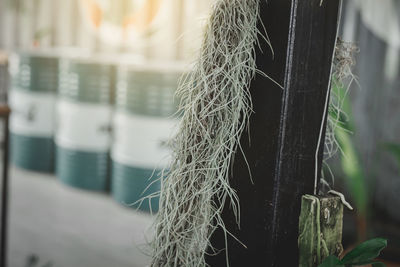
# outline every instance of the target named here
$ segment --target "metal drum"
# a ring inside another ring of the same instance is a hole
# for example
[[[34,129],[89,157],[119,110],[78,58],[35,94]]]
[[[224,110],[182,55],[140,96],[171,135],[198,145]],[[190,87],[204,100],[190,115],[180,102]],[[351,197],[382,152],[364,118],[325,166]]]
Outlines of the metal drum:
[[[177,110],[174,96],[177,86],[179,77],[183,72],[183,68],[179,66],[161,66],[155,65],[119,68],[116,95],[116,107],[113,122],[114,137],[111,156],[112,160],[112,194],[115,200],[123,204],[146,211],[157,212],[159,205],[158,193],[161,185],[160,174],[161,170],[168,166],[170,153],[167,142],[176,127],[177,120],[174,116]]]
[[[59,98],[57,102],[57,113],[56,150],[57,155],[56,172],[59,179],[64,183],[77,188],[96,191],[104,191],[108,188],[109,166],[109,153],[111,140],[110,135],[110,128],[112,112],[112,89],[114,81],[114,66],[106,62],[83,59],[70,58],[61,60],[60,67]]]
[[[10,59],[10,63],[11,83],[9,95],[9,102],[12,112],[10,119],[10,123],[11,161],[19,167],[31,170],[45,172],[52,172],[54,164],[54,147],[53,140],[55,121],[54,111],[58,81],[58,64],[59,60],[57,56],[38,52],[26,52],[12,55]]]

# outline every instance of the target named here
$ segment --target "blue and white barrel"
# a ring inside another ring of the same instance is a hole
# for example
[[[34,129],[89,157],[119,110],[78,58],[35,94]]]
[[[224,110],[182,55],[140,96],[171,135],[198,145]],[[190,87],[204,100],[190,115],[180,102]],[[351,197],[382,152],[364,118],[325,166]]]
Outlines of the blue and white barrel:
[[[58,66],[59,60],[57,56],[38,52],[25,52],[11,55],[10,62],[11,84],[9,94],[9,102],[12,112],[10,119],[10,123],[11,161],[17,166],[25,169],[43,172],[52,172],[54,168],[54,146],[53,139],[55,127],[55,119],[54,112],[58,82]]]
[[[111,142],[111,136],[110,132],[112,112],[112,91],[114,80],[113,76],[115,67],[110,63],[85,59],[70,58],[61,60],[60,70],[59,97],[57,101],[57,127],[55,140],[56,144],[57,157],[56,170],[57,176],[63,183],[77,188],[95,191],[104,191],[108,188],[109,166],[109,153]]]
[[[183,68],[179,66],[167,66],[161,67],[156,65],[123,67],[119,69],[116,93],[116,105],[113,122],[113,129],[114,135],[112,149],[112,194],[115,200],[125,205],[145,211],[156,212],[159,206],[159,194],[161,183],[161,170],[168,167],[171,152],[167,143],[176,129],[177,121],[175,116],[177,103],[174,99],[174,94],[177,88],[179,78],[183,72]]]

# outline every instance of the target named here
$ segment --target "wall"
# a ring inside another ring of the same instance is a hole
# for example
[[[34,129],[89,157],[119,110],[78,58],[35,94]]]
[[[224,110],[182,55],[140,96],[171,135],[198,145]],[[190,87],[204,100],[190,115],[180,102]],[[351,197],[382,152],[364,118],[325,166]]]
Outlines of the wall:
[[[23,49],[35,47],[76,47],[104,53],[137,53],[151,59],[164,59],[168,60],[183,59],[190,60],[195,54],[199,46],[202,34],[202,27],[207,16],[212,0],[0,0],[0,48],[8,50]]]

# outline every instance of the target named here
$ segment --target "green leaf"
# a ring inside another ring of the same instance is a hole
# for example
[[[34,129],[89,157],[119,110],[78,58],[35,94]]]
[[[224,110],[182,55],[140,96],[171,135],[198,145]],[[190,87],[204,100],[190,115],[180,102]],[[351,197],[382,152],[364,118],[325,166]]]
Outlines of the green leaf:
[[[374,267],[386,267],[386,265],[384,263],[376,261],[366,261],[362,262],[359,262],[355,264],[347,265],[345,266],[364,266],[369,265],[367,266],[371,265],[372,267],[376,266]]]
[[[340,145],[342,152],[340,156],[342,169],[347,179],[345,179],[346,184],[351,193],[352,198],[356,206],[356,209],[359,214],[365,215],[367,210],[368,198],[368,193],[365,175],[358,152],[349,133],[344,131],[343,129],[337,128],[335,132],[336,138]]]
[[[342,103],[340,109],[333,108],[329,110],[329,116],[334,121],[338,121],[338,124],[335,130],[335,137],[339,145],[341,151],[340,156],[341,165],[343,172],[347,179],[344,180],[349,191],[358,213],[362,215],[365,215],[367,211],[368,201],[368,187],[366,183],[366,177],[359,154],[354,144],[352,134],[355,130],[354,119],[352,114],[351,103],[347,95],[347,91],[333,76],[332,96],[337,98],[338,103]]]
[[[372,267],[386,267],[386,265],[384,263],[380,262],[373,262],[375,263],[371,263]]]
[[[365,242],[361,244],[345,255],[345,256],[340,262],[341,264],[346,265],[360,265],[373,262],[374,259],[379,256],[381,251],[387,246],[387,239],[377,238],[376,239],[372,239]]]
[[[333,267],[340,266],[340,261],[336,256],[332,255],[330,256],[329,256],[319,265],[317,266],[320,267]]]

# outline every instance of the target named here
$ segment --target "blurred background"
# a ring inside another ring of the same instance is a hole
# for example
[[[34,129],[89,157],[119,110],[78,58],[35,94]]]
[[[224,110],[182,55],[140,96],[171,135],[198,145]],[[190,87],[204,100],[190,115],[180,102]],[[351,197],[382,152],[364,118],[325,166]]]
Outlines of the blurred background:
[[[168,164],[169,149],[166,140],[173,134],[179,115],[175,114],[178,100],[173,97],[179,77],[188,71],[188,67],[195,58],[202,39],[203,28],[213,0],[0,0],[0,102],[9,102],[12,112],[9,123],[10,141],[10,193],[9,266],[52,266],[59,267],[82,266],[146,266],[149,262],[146,245],[151,236],[150,227],[158,207],[159,171]],[[352,42],[359,48],[354,69],[359,85],[353,83],[345,104],[349,131],[337,133],[344,152],[338,154],[328,162],[335,177],[328,182],[337,190],[343,192],[356,210],[345,214],[344,247],[351,247],[363,240],[373,237],[387,237],[390,245],[383,255],[388,260],[400,262],[400,105],[400,0],[346,0],[343,7],[340,35],[343,40]],[[8,137],[3,134],[0,141]]]
[[[344,2],[340,35],[343,40],[353,42],[358,48],[355,59],[354,73],[358,82],[351,86],[348,97],[344,104],[344,109],[347,114],[347,120],[348,132],[342,131],[337,133],[344,153],[338,153],[329,163],[335,175],[335,188],[345,193],[355,208],[355,212],[347,212],[345,216],[344,247],[349,246],[366,239],[376,237],[387,237],[389,246],[383,253],[384,258],[397,262],[396,266],[400,266],[400,199],[400,1],[396,0],[353,0]]]
[[[12,164],[10,171],[9,249],[8,266],[144,266],[148,264],[147,242],[151,237],[150,228],[158,208],[159,172],[168,163],[169,149],[166,142],[174,130],[177,120],[177,99],[173,98],[179,80],[195,57],[202,38],[202,31],[212,1],[201,0],[0,0],[1,91],[3,104],[7,99],[12,111],[9,123],[10,139],[10,160]]]

